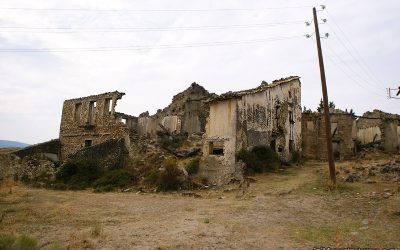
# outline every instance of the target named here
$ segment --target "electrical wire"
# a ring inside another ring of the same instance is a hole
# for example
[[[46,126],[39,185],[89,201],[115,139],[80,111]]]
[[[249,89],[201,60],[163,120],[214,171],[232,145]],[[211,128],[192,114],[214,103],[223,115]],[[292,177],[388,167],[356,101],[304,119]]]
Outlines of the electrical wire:
[[[371,83],[366,79],[358,72],[353,69],[346,61],[342,59],[339,55],[328,43],[324,43],[324,44],[328,49],[335,57],[339,59],[339,60],[343,65],[347,65],[347,68],[355,75],[364,82],[368,84],[371,87],[375,89],[380,91],[382,89]]]
[[[55,11],[59,12],[64,11],[72,12],[70,11],[89,12],[212,12],[235,11],[258,11],[275,10],[294,9],[311,8],[314,6],[289,6],[285,7],[276,7],[254,8],[227,8],[205,9],[105,9],[83,8],[40,8],[18,7],[1,7],[0,10],[15,11]]]
[[[201,26],[192,26],[170,27],[157,27],[151,28],[147,27],[105,27],[101,28],[97,27],[77,27],[79,28],[71,27],[34,27],[12,26],[8,26],[0,27],[0,33],[9,32],[24,33],[28,32],[41,33],[68,33],[91,32],[132,32],[165,31],[176,31],[199,30],[229,29],[259,28],[272,27],[283,25],[290,25],[304,23],[301,21],[290,21],[288,22],[262,23],[247,24],[227,25],[223,25],[215,26],[217,25]]]
[[[376,76],[370,68],[365,62],[358,51],[345,33],[340,27],[335,20],[332,15],[331,16],[328,10],[327,13],[329,17],[332,21],[335,26],[340,32],[343,36],[344,38],[351,47],[356,54],[358,55],[359,59],[357,59],[355,55],[353,53],[346,45],[336,33],[337,38],[339,41],[344,47],[347,50],[350,55],[356,62],[366,75],[372,79],[373,79],[373,82],[381,82],[377,76],[376,78]],[[332,30],[334,34],[335,32],[332,26],[331,26],[328,21],[328,26],[331,27],[331,31]]]
[[[343,69],[341,65],[336,62],[330,55],[326,54],[324,54],[337,68],[341,71],[351,80],[356,84],[363,89],[366,89],[365,86],[364,86],[361,84],[347,72]],[[381,93],[374,91],[370,89],[367,89],[367,90],[376,95],[378,95],[382,97],[386,97],[386,96],[381,94]]]
[[[161,49],[174,49],[183,48],[204,47],[208,47],[230,45],[250,44],[255,43],[259,43],[279,41],[293,39],[303,37],[303,35],[294,35],[296,36],[276,37],[263,39],[243,40],[230,41],[214,42],[194,43],[180,44],[170,44],[150,46],[137,45],[127,46],[105,47],[98,47],[76,48],[16,48],[0,49],[0,53],[18,52],[88,52],[111,51],[133,51],[138,50]]]

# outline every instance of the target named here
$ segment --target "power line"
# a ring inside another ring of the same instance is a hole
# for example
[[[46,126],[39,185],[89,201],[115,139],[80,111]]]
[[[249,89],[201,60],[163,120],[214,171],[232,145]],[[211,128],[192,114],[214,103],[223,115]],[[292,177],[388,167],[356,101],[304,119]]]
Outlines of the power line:
[[[351,80],[359,86],[364,89],[366,88],[355,79],[347,72],[343,69],[341,65],[336,62],[332,57],[327,54],[325,54],[330,61],[341,71]],[[373,93],[382,97],[384,97],[386,96],[381,94],[381,93],[374,91],[370,89],[366,89],[368,90],[372,93]]]
[[[245,24],[225,25],[192,26],[160,27],[93,27],[77,27],[79,28],[71,27],[34,27],[12,26],[8,26],[0,27],[0,33],[9,32],[24,33],[28,32],[41,33],[67,33],[90,32],[137,32],[160,31],[175,31],[198,30],[228,29],[260,28],[269,27],[273,27],[281,25],[290,25],[304,23],[301,21],[290,21],[286,22],[264,23]]]
[[[325,44],[328,49],[333,55],[340,60],[340,62],[346,65],[347,65],[347,67],[353,74],[358,76],[360,79],[366,83],[371,87],[376,89],[380,91],[382,89],[378,87],[377,86],[372,84],[365,79],[360,73],[356,71],[351,67],[350,66],[346,61],[341,58],[331,46],[327,43],[325,43]]]
[[[331,16],[328,10],[327,12],[328,16],[332,19],[333,23],[338,30],[340,31],[344,38],[358,56],[360,60],[357,59],[340,38],[340,36],[337,36],[337,38],[343,45],[348,52],[351,56],[365,73],[372,79],[377,82],[381,82],[365,62],[358,51],[345,33],[340,27],[335,20],[332,15]],[[329,27],[331,27],[333,32],[335,33],[332,26],[328,23]],[[359,62],[361,61],[362,63]]]
[[[254,8],[226,8],[204,9],[104,9],[82,8],[40,8],[18,7],[1,7],[0,10],[17,11],[65,11],[69,12],[73,11],[88,12],[212,12],[235,11],[259,11],[274,10],[295,9],[310,8],[313,6],[288,6],[286,7],[276,7]]]
[[[170,44],[151,46],[136,45],[128,46],[104,47],[98,47],[76,48],[18,48],[0,49],[0,53],[21,52],[78,52],[88,52],[111,51],[133,51],[137,50],[160,49],[176,49],[181,48],[204,47],[220,46],[229,45],[236,45],[245,44],[260,43],[278,41],[293,39],[303,37],[303,35],[295,35],[297,36],[276,37],[263,39],[245,40],[228,41],[216,42],[193,43],[181,44]]]

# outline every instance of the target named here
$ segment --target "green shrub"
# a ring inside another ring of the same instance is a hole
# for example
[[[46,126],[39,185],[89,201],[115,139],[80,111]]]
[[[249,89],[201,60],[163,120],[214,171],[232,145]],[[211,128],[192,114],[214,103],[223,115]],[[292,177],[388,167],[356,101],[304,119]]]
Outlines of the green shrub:
[[[161,172],[160,173],[158,177],[157,184],[160,190],[164,191],[173,190],[177,190],[182,187],[185,181],[183,172],[179,169],[178,168],[176,164],[176,161],[174,160],[169,159],[169,160],[164,161],[164,166],[165,170]]]
[[[150,185],[155,185],[157,183],[159,176],[159,171],[156,169],[153,170],[147,173],[147,175],[146,175],[144,180],[145,182],[146,183]]]
[[[292,163],[296,163],[300,162],[301,156],[299,152],[298,151],[294,151],[293,153],[292,151],[291,157],[291,161]]]
[[[161,147],[165,148],[176,149],[182,145],[186,138],[186,136],[182,135],[176,135],[172,136],[164,134],[159,132],[157,135],[158,137],[158,144],[162,146]]]
[[[245,174],[259,173],[276,170],[279,167],[280,163],[279,157],[276,152],[272,150],[269,146],[260,145],[253,147],[250,151],[245,149],[241,149],[236,155],[237,159],[243,161],[245,165]]]
[[[31,250],[36,249],[37,241],[36,239],[30,236],[26,235],[20,235],[17,240],[15,249],[22,250]]]
[[[109,171],[102,176],[102,177],[95,181],[93,185],[95,188],[104,187],[110,187],[123,188],[133,184],[134,180],[135,182],[135,177],[132,173],[125,169],[116,169]]]
[[[71,189],[75,190],[84,189],[89,186],[92,182],[100,177],[102,173],[101,169],[98,166],[96,161],[91,159],[80,159],[74,159],[68,160],[65,164],[64,163],[56,174],[56,181],[61,182],[67,185]]]
[[[189,175],[193,175],[198,173],[200,162],[200,158],[198,157],[193,158],[190,162],[189,162],[185,168],[187,172]]]
[[[10,235],[0,235],[0,250],[9,250],[13,249],[24,250],[31,250],[36,249],[37,244],[37,240],[34,238],[28,235],[22,235],[17,238],[16,236]]]
[[[0,250],[2,250],[11,249],[16,240],[16,237],[12,235],[0,235]]]

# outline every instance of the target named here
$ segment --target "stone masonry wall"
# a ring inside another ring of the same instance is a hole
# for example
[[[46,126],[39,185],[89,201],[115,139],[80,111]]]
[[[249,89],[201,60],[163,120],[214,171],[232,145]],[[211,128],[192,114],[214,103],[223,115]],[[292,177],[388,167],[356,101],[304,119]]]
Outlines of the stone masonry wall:
[[[303,157],[311,159],[318,159],[327,160],[327,151],[324,114],[316,112],[314,113],[302,113],[302,140],[303,138],[302,153]],[[342,112],[344,113],[330,113],[332,142],[335,156],[341,159],[348,159],[354,155],[355,146],[354,142],[355,138],[355,125],[354,127],[355,118],[350,114]]]
[[[114,112],[117,100],[121,99],[124,94],[116,91],[97,95],[68,100],[64,101],[60,130],[60,141],[61,147],[60,158],[62,161],[86,146],[96,145],[111,139],[129,139],[129,126],[125,123],[132,123],[128,117],[122,118],[123,114]]]

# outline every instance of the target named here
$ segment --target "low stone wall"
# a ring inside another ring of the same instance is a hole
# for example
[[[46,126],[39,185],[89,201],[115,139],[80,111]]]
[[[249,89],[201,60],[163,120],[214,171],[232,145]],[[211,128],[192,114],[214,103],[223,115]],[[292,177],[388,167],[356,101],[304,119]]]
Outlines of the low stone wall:
[[[49,141],[29,146],[13,153],[15,155],[21,158],[23,158],[29,155],[38,154],[46,154],[44,153],[58,155],[60,150],[60,140],[58,139],[54,139]]]
[[[124,167],[128,164],[129,156],[129,152],[126,147],[124,139],[112,139],[105,142],[89,147],[87,147],[81,150],[69,157],[69,159],[76,159],[80,158],[93,159],[98,161],[99,167],[106,170],[111,169],[117,168]]]

